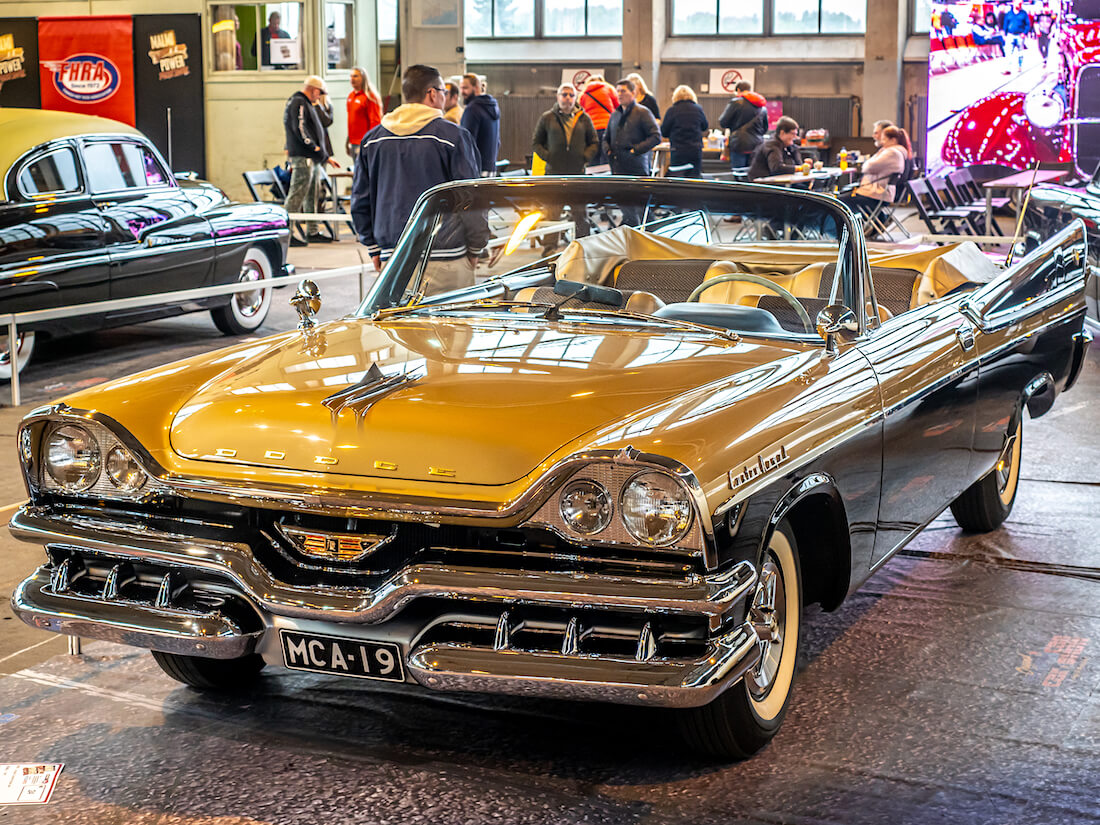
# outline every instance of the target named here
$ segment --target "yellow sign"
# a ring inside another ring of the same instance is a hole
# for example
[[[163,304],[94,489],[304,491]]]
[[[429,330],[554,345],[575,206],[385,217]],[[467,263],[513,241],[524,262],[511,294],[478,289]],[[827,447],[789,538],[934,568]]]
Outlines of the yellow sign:
[[[158,65],[160,70],[159,79],[165,80],[190,74],[187,64],[188,53],[186,44],[177,44],[174,30],[168,30],[157,34],[150,35],[150,50],[148,54],[153,64]]]
[[[0,83],[7,81],[25,77],[24,62],[24,51],[22,47],[16,47],[13,34],[0,34]]]

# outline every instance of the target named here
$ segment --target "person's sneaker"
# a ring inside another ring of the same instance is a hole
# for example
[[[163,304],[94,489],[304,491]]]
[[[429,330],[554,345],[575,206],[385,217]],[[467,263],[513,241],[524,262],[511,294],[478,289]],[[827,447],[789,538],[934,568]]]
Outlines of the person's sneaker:
[[[315,233],[307,236],[308,243],[332,243],[332,238],[319,233]]]
[[[303,247],[308,246],[308,242],[292,235],[288,244],[292,247]]]

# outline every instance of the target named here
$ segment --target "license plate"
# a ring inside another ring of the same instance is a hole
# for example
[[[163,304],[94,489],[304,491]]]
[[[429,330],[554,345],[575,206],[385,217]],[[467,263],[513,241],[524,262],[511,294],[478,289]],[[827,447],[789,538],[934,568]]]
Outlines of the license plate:
[[[280,634],[284,663],[286,668],[329,674],[404,682],[401,647],[392,643],[374,642],[281,630]]]

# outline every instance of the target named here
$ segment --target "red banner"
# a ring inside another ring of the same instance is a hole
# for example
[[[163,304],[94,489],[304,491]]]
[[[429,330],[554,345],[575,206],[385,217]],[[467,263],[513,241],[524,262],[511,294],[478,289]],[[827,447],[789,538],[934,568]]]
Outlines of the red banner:
[[[135,118],[132,19],[128,16],[39,18],[39,52],[42,108],[102,116],[135,125]]]

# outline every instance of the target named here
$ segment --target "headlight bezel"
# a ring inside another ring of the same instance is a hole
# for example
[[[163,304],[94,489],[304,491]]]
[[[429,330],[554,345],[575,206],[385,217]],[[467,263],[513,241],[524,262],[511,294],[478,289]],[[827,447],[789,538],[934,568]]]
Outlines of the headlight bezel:
[[[52,484],[65,493],[76,494],[90,490],[101,477],[103,470],[103,451],[98,439],[88,427],[72,422],[62,422],[48,429],[41,448],[41,463],[44,470],[43,479],[48,485]],[[72,457],[67,465],[58,460],[54,453],[66,450],[72,451]],[[78,480],[69,480],[62,477],[83,461],[85,468],[76,470]],[[78,440],[85,442],[84,448],[75,448],[71,445]]]
[[[643,469],[633,475],[621,489],[617,500],[619,517],[627,531],[641,544],[648,547],[658,548],[673,545],[689,533],[696,520],[695,510],[689,492],[678,481],[668,474],[650,469]],[[678,489],[681,494],[682,500],[687,510],[686,523],[678,531],[671,534],[666,538],[658,540],[652,540],[640,535],[640,531],[633,527],[628,517],[628,508],[624,502],[633,485],[640,483],[648,475],[668,482],[674,489]]]

